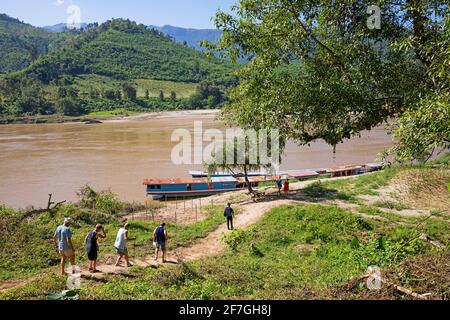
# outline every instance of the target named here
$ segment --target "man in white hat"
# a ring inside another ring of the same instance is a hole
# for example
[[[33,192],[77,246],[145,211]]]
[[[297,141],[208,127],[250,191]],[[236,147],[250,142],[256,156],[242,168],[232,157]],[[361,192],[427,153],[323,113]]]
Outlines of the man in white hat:
[[[65,217],[64,224],[58,227],[55,232],[53,237],[55,246],[61,257],[61,274],[64,275],[66,274],[65,269],[65,265],[68,257],[72,268],[72,273],[75,273],[75,251],[74,247],[72,243],[72,233],[70,229],[71,219]]]

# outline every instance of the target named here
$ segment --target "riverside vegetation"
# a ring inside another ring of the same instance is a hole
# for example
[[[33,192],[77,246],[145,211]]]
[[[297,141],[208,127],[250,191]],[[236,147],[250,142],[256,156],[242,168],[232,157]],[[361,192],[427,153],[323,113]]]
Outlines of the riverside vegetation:
[[[450,171],[447,157],[427,166],[395,167],[379,173],[355,178],[315,183],[296,192],[293,197],[299,201],[270,210],[262,221],[246,230],[237,230],[224,236],[222,240],[229,248],[215,256],[201,260],[154,268],[131,267],[126,276],[118,274],[105,275],[102,281],[85,278],[78,296],[82,299],[325,299],[349,298],[353,299],[380,298],[396,299],[411,298],[386,285],[381,291],[369,291],[363,282],[355,283],[355,277],[365,274],[369,266],[377,266],[383,269],[383,276],[397,285],[406,287],[418,293],[431,293],[433,299],[449,299],[450,275],[448,268],[450,237],[449,205]],[[3,208],[1,216],[2,221],[1,280],[32,279],[21,286],[1,291],[0,299],[46,299],[49,293],[60,292],[64,289],[66,279],[57,275],[58,257],[51,244],[51,236],[58,222],[67,215],[74,219],[74,243],[78,250],[77,263],[82,264],[86,262],[83,256],[83,241],[85,234],[96,223],[104,223],[110,238],[102,245],[101,256],[110,253],[115,229],[120,226],[119,217],[125,211],[133,211],[133,206],[125,205],[108,192],[98,193],[85,193],[79,204],[69,204],[35,217],[20,220],[20,213]],[[170,225],[171,249],[191,244],[205,236],[223,223],[222,207],[210,207],[206,220],[189,225]],[[131,237],[136,237],[135,256],[142,257],[151,253],[150,234],[156,224],[147,222],[131,222]],[[418,195],[424,198],[433,196],[434,201],[427,202],[421,214],[415,215],[407,213],[415,209]],[[388,200],[380,196],[387,188],[401,188],[410,192],[392,193]],[[420,239],[423,234],[439,242],[445,249],[440,249]],[[410,180],[411,174],[418,178],[414,181]],[[374,197],[373,202],[364,197]]]

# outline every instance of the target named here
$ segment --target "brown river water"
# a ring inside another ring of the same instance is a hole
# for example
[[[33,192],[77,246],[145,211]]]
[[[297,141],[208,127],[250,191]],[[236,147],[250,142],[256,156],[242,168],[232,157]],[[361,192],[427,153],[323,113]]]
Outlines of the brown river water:
[[[89,184],[98,190],[111,189],[123,200],[145,202],[145,188],[142,181],[146,178],[162,178],[189,177],[188,170],[201,170],[202,166],[175,166],[171,160],[172,148],[179,143],[170,141],[174,129],[185,128],[193,131],[195,121],[202,120],[204,129],[213,128],[223,129],[223,125],[215,119],[215,114],[206,112],[180,112],[130,118],[126,120],[110,121],[96,125],[88,125],[80,123],[62,124],[16,125],[0,126],[0,204],[17,209],[29,206],[43,207],[47,204],[48,194],[52,193],[55,201],[77,201],[76,193],[84,184]],[[369,132],[364,132],[361,138],[356,138],[338,146],[336,156],[331,147],[321,142],[314,143],[309,147],[299,147],[295,144],[289,143],[285,153],[282,169],[300,169],[326,167],[337,165],[367,163],[376,160],[377,154],[394,143],[384,128],[379,128]]]

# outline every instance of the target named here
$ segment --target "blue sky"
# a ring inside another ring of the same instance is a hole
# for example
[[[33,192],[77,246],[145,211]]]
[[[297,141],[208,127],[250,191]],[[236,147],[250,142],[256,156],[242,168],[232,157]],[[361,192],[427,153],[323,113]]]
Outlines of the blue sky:
[[[229,11],[229,7],[237,2],[237,0],[0,0],[0,13],[4,13],[30,24],[37,26],[45,26],[63,22],[65,23],[71,14],[67,13],[68,8],[74,5],[79,7],[82,22],[103,22],[111,18],[128,18],[141,23],[161,26],[167,24],[183,27],[198,28],[214,28],[211,19],[219,8],[225,11]]]

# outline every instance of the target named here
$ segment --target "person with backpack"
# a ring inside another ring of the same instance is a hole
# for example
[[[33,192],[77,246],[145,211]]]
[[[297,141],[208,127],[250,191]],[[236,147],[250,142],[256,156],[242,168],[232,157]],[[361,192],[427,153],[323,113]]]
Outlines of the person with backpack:
[[[97,224],[94,230],[89,232],[85,238],[86,250],[89,261],[89,272],[94,273],[100,272],[97,270],[97,262],[99,246],[98,245],[98,238],[106,239],[106,232],[101,224]]]
[[[162,262],[165,263],[166,261],[166,244],[168,237],[167,231],[165,227],[166,225],[167,224],[163,223],[155,229],[153,235],[153,242],[156,248],[155,255],[155,261],[158,261],[159,253],[160,252],[162,252]]]
[[[233,208],[231,207],[231,203],[228,203],[227,207],[225,208],[224,215],[227,219],[227,224],[228,230],[232,230],[234,229],[233,224],[233,219],[235,214]]]

